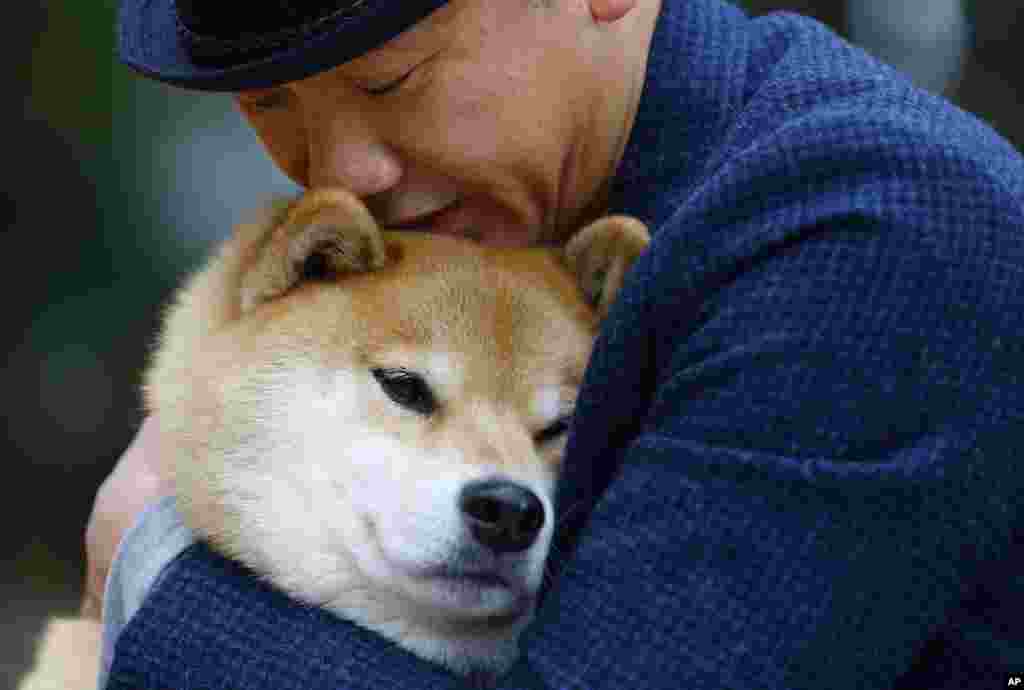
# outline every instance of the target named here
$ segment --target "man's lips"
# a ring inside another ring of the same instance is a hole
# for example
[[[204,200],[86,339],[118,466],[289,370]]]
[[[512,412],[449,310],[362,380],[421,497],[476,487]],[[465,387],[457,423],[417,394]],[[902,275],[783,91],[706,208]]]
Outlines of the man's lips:
[[[390,230],[405,230],[426,229],[443,215],[456,209],[460,204],[459,200],[455,200],[430,212],[413,217],[383,224],[385,229]]]

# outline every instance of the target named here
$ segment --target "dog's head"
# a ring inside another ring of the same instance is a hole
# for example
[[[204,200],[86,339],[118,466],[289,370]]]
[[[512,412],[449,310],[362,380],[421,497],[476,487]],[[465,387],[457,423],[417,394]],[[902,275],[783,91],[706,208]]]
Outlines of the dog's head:
[[[295,596],[336,611],[460,672],[478,667],[503,668],[514,658],[517,634],[530,618],[555,524],[553,487],[576,395],[600,320],[648,237],[642,225],[628,218],[604,218],[585,228],[564,248],[499,249],[422,233],[382,233],[362,204],[348,193],[334,190],[313,192],[277,210],[267,222],[243,227],[215,260],[182,293],[170,316],[147,383],[147,400],[181,453],[176,469],[180,504],[188,522],[224,551],[246,563]]]

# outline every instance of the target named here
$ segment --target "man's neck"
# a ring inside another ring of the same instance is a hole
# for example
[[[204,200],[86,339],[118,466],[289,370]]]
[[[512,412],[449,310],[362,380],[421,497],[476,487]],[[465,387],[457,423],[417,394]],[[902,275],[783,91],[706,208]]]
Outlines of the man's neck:
[[[626,149],[636,118],[647,73],[647,63],[652,39],[663,0],[638,0],[637,6],[626,16],[605,28],[615,33],[614,42],[624,48],[615,61],[618,75],[609,74],[597,88],[607,95],[607,84],[621,84],[621,90],[607,101],[605,109],[595,108],[595,112],[603,112],[603,116],[596,116],[587,123],[586,134],[580,141],[576,153],[579,160],[599,168],[583,171],[584,175],[593,175],[598,181],[590,201],[573,224],[575,229],[607,214],[613,179]]]
[[[608,176],[609,182],[621,160],[634,125],[647,74],[647,66],[653,36],[662,4],[662,0],[639,0],[635,11],[634,25],[631,30],[633,38],[628,44],[631,49],[627,57],[629,61],[628,81],[626,87],[626,104],[625,117],[616,146],[613,164]]]

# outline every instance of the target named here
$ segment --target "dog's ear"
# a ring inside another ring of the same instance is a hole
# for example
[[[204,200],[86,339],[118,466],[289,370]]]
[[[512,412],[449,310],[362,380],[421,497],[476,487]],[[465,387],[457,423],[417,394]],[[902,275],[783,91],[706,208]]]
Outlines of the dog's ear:
[[[588,301],[596,310],[600,318],[604,318],[623,284],[626,273],[636,259],[649,244],[650,236],[645,224],[634,218],[626,216],[608,216],[596,220],[579,231],[567,244],[564,250],[564,259],[576,277]]]
[[[303,195],[276,218],[276,224],[241,277],[240,290],[240,307],[245,313],[255,306],[278,297],[303,281],[324,280],[347,273],[367,272],[381,268],[386,264],[387,256],[380,229],[364,204],[349,192],[339,189],[322,189]]]

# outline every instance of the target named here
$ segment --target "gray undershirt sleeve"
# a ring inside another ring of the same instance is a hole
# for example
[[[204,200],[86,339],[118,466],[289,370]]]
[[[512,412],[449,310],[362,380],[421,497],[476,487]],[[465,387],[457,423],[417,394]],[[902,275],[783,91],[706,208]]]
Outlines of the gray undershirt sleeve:
[[[148,507],[122,539],[110,569],[105,587],[102,619],[103,631],[101,661],[97,688],[101,690],[105,687],[113,659],[115,644],[119,634],[142,604],[146,596],[168,564],[196,540],[194,534],[184,525],[173,496],[168,496]]]

